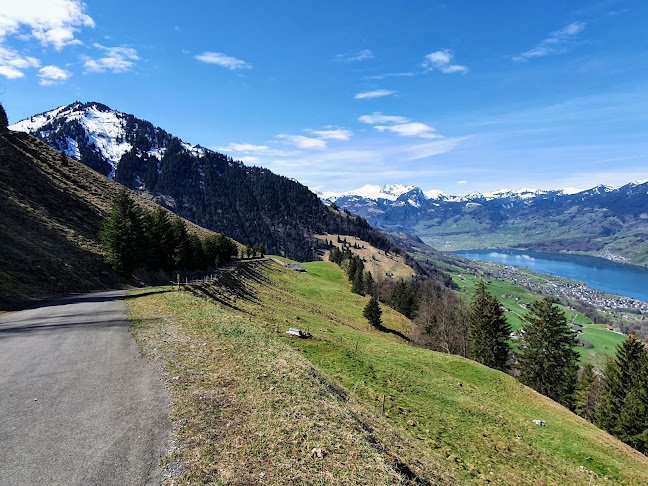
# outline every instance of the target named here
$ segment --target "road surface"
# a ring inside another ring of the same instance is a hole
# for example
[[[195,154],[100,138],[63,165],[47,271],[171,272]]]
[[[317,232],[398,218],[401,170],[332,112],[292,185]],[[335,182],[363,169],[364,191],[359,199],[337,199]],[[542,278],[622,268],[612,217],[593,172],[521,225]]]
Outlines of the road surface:
[[[0,485],[150,485],[162,483],[160,459],[168,453],[171,427],[168,416],[169,397],[156,366],[140,357],[139,349],[129,331],[123,290],[71,297],[36,308],[0,316]]]

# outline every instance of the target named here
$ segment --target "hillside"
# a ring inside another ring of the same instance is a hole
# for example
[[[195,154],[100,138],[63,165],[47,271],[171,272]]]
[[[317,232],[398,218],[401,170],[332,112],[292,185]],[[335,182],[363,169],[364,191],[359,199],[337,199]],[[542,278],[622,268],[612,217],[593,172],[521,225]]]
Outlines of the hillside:
[[[0,310],[7,310],[36,300],[87,291],[122,287],[131,283],[116,274],[104,261],[99,241],[101,224],[121,186],[74,160],[64,156],[29,134],[16,132],[0,133],[0,230],[3,240],[0,250]],[[138,204],[152,209],[158,206],[142,198],[137,198]],[[194,232],[205,232],[189,222],[189,229]]]
[[[246,166],[224,155],[197,145],[190,145],[150,123],[95,102],[87,103],[76,102],[18,122],[9,128],[33,134],[57,150],[61,150],[84,164],[167,207],[183,217],[211,230],[221,232],[244,244],[253,245],[263,243],[269,252],[299,260],[312,260],[318,258],[318,251],[327,249],[322,240],[315,238],[316,234],[343,234],[355,236],[384,251],[403,253],[393,242],[377,231],[366,220],[326,206],[308,188],[293,180],[277,175],[266,169]]]
[[[405,232],[415,234],[432,247],[443,250],[482,248],[521,248],[545,251],[565,251],[580,252],[608,257],[620,257],[638,265],[648,265],[648,181],[639,181],[616,188],[600,186],[585,191],[575,192],[569,190],[545,191],[526,189],[515,191],[499,191],[487,194],[470,194],[466,196],[449,196],[437,191],[422,191],[419,187],[389,186],[382,189],[372,186],[342,194],[323,193],[325,200],[366,218],[372,224],[388,232]]]
[[[304,263],[307,273],[297,273],[270,261],[241,266],[218,282],[178,293],[163,288],[129,300],[135,333],[148,355],[157,359],[169,373],[180,449],[169,460],[181,460],[187,468],[175,482],[249,484],[265,477],[268,483],[306,482],[318,484],[555,484],[584,485],[600,483],[638,485],[648,483],[648,459],[550,400],[529,389],[507,375],[462,358],[410,346],[396,335],[371,329],[361,314],[368,298],[352,294],[344,272],[329,262]],[[383,307],[384,326],[407,335],[413,324],[393,310]],[[313,339],[299,340],[284,334],[290,325],[311,331]],[[545,420],[546,427],[534,425],[533,419]]]

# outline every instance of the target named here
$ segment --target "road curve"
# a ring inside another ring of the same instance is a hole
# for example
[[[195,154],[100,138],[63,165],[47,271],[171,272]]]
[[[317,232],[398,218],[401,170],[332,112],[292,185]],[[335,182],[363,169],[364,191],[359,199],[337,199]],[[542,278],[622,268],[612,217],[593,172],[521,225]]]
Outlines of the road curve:
[[[0,316],[0,485],[152,485],[162,483],[160,459],[168,453],[171,427],[168,414],[169,398],[157,367],[141,358],[139,349],[129,331],[123,290],[70,297],[32,309]]]

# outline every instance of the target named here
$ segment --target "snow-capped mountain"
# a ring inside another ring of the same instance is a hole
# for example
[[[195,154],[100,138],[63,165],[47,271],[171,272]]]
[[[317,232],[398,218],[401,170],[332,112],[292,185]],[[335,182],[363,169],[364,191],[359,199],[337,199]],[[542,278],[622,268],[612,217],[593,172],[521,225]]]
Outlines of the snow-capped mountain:
[[[491,192],[452,196],[437,190],[422,190],[415,186],[391,185],[382,187],[369,185],[359,189],[342,193],[324,193],[320,195],[325,201],[364,217],[374,225],[388,231],[413,233],[432,246],[439,248],[521,246],[552,251],[563,250],[591,252],[609,250],[606,245],[612,245],[613,250],[628,255],[643,254],[636,242],[644,241],[648,228],[648,180],[634,182],[617,188],[602,185],[586,190],[567,188],[559,190],[544,190],[525,188],[515,190],[503,189]],[[633,257],[634,261],[641,262],[640,257]],[[616,241],[624,242],[614,247]]]
[[[36,115],[8,127],[12,130],[26,132],[36,136],[55,148],[80,161],[111,178],[115,177],[116,169],[123,156],[134,150],[139,157],[144,155],[161,160],[171,137],[167,132],[133,116],[114,110],[100,103],[82,103],[78,102]],[[198,146],[182,143],[184,149],[198,156],[202,155],[206,149]]]
[[[339,193],[329,191],[317,193],[323,200],[329,203],[341,201],[344,203],[366,201],[380,201],[405,202],[415,207],[419,207],[421,199],[426,200],[456,202],[478,202],[498,200],[509,200],[514,201],[527,200],[546,195],[572,195],[583,191],[579,189],[569,188],[558,190],[543,190],[527,188],[523,188],[516,190],[502,189],[491,192],[483,193],[474,192],[466,195],[449,195],[437,189],[423,190],[414,185],[406,186],[399,184],[394,184],[382,186],[369,184],[357,189]],[[607,186],[599,186],[601,191],[608,191],[612,189]],[[417,197],[402,197],[406,194],[415,195]]]

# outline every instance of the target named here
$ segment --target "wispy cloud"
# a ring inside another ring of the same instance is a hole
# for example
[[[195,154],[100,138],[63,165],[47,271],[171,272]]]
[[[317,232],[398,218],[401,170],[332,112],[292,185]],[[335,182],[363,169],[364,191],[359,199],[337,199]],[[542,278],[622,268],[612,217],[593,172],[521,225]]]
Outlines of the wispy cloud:
[[[453,73],[466,73],[470,70],[465,66],[451,63],[454,56],[453,50],[448,49],[444,49],[442,50],[436,51],[426,55],[422,64],[422,67],[429,71],[438,70],[446,74]]]
[[[384,89],[379,89],[373,91],[357,93],[354,97],[356,99],[371,99],[375,98],[388,96],[392,95],[396,93],[396,91]]]
[[[418,137],[431,139],[436,138],[442,138],[442,136],[436,133],[436,129],[426,124],[418,122],[412,122],[408,123],[405,123],[387,126],[388,125],[378,125],[373,128],[381,132],[388,131],[404,136],[418,136]]]
[[[379,112],[375,112],[370,115],[362,115],[357,119],[363,123],[371,124],[382,123],[408,123],[409,119],[405,117],[401,116],[385,115]]]
[[[94,27],[94,20],[85,13],[85,4],[78,0],[31,0],[29,1],[15,1],[3,6],[0,15],[0,41],[9,36],[19,35],[23,37],[32,37],[36,39],[44,46],[52,46],[59,51],[67,45],[81,43],[74,35],[82,27]]]
[[[315,138],[298,135],[279,134],[274,137],[282,140],[286,143],[304,149],[313,149],[322,150],[327,148],[327,145],[325,141],[319,138]]]
[[[40,61],[33,57],[21,55],[18,51],[0,45],[0,75],[4,76],[9,79],[14,79],[24,77],[24,70],[30,68],[36,68],[40,66]]]
[[[432,142],[410,146],[404,150],[404,154],[409,154],[409,160],[415,160],[421,159],[445,153],[452,151],[461,141],[465,140],[470,137],[457,137],[453,138],[448,138]]]
[[[87,72],[96,72],[98,73],[108,71],[115,73],[121,73],[131,70],[135,63],[133,62],[140,59],[135,49],[128,47],[121,46],[117,47],[106,47],[98,43],[92,45],[106,54],[103,57],[97,58],[84,57],[84,67]]]
[[[72,76],[72,73],[66,70],[53,65],[49,65],[41,68],[39,71],[38,77],[40,78],[40,84],[44,86],[54,85],[66,80]]]
[[[217,150],[221,151],[230,152],[230,151],[237,152],[261,152],[266,151],[270,148],[265,145],[244,144],[238,143],[230,143],[227,145],[222,147],[218,147]]]
[[[467,184],[468,181],[466,180],[461,180],[456,182],[458,183],[456,184]]]
[[[326,139],[339,140],[346,141],[350,139],[353,134],[351,130],[340,128],[335,129],[323,130],[308,130],[311,134],[316,135],[321,139]]]
[[[375,57],[372,51],[367,49],[358,51],[344,54],[338,54],[334,59],[335,61],[348,63],[369,60]]]
[[[231,70],[246,69],[250,69],[252,66],[243,60],[228,56],[222,53],[206,51],[202,54],[195,56],[195,59],[201,62],[218,65]]]
[[[374,128],[380,132],[391,132],[403,136],[415,136],[428,139],[443,138],[440,134],[437,133],[436,129],[424,123],[411,121],[407,118],[402,116],[384,115],[379,112],[375,112],[371,115],[363,115],[357,119],[361,122],[374,125]]]
[[[551,33],[547,38],[543,40],[535,47],[512,58],[515,61],[526,61],[533,58],[541,57],[563,53],[568,51],[569,47],[579,33],[580,34],[585,28],[586,22],[574,22],[561,29]]]
[[[409,77],[414,76],[418,73],[410,72],[402,72],[400,73],[389,73],[374,75],[365,76],[364,79],[378,80],[393,77]]]

